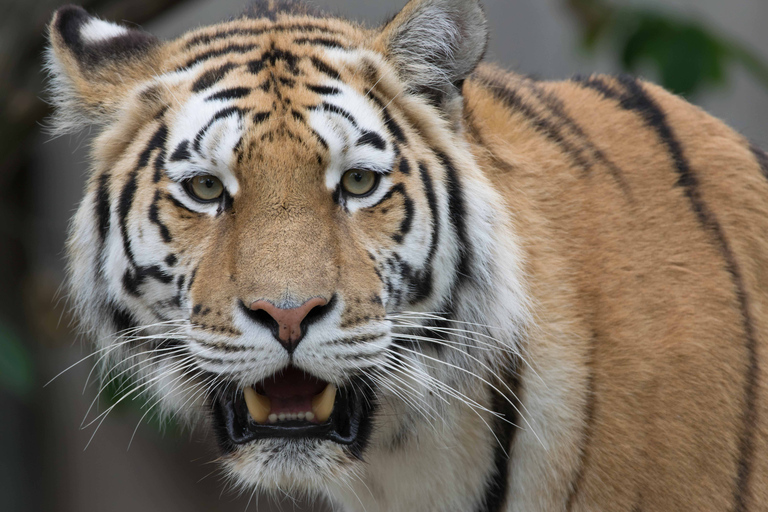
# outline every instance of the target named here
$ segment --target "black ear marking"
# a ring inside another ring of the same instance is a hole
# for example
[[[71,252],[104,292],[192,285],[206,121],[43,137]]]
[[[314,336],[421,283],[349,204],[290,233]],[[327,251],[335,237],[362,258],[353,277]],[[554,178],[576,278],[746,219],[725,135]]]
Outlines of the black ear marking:
[[[90,67],[97,67],[110,61],[127,59],[143,55],[160,41],[154,36],[137,29],[131,29],[105,21],[91,15],[79,6],[69,5],[56,10],[51,28],[51,35],[55,47],[57,35],[65,49],[71,53],[78,63]]]

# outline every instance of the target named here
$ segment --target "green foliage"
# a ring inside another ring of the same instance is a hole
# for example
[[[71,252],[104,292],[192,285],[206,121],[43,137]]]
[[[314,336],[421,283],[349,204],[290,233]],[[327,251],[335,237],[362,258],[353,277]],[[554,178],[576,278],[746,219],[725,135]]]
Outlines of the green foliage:
[[[16,332],[0,319],[0,388],[21,399],[27,399],[31,393],[35,382],[32,358]]]
[[[703,24],[690,20],[681,19],[671,14],[651,9],[642,9],[620,6],[600,0],[565,0],[576,15],[583,29],[583,43],[587,49],[593,49],[601,41],[606,41],[618,51],[617,55],[624,70],[635,74],[646,65],[658,72],[658,79],[666,88],[683,95],[692,96],[706,86],[724,84],[727,79],[729,65],[733,63],[741,64],[759,81],[768,88],[768,66],[743,45],[720,36]]]

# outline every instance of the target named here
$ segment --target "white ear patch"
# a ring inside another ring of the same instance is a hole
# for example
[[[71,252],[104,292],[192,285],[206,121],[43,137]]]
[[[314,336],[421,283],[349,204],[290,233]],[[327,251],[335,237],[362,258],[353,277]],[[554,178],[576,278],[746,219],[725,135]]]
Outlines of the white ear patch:
[[[93,18],[80,27],[80,35],[84,42],[91,43],[95,43],[104,41],[129,33],[128,29],[119,25],[96,18]]]

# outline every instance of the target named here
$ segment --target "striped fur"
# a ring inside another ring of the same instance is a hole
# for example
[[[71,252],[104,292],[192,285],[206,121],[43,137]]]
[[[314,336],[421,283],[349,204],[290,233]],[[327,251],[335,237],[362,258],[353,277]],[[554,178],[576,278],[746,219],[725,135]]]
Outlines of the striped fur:
[[[136,376],[132,394],[145,394],[153,407],[191,422],[209,421],[211,399],[223,385],[249,386],[292,364],[342,387],[362,378],[373,410],[370,424],[352,446],[314,440],[267,439],[240,446],[222,442],[222,465],[235,483],[249,489],[326,495],[345,510],[522,511],[755,511],[768,509],[768,428],[762,358],[768,335],[768,157],[725,125],[657,87],[628,77],[582,77],[563,82],[537,82],[480,64],[486,42],[484,17],[476,0],[414,0],[381,29],[367,29],[293,3],[258,2],[247,17],[193,31],[169,42],[94,18],[78,8],[64,7],[53,17],[49,66],[57,132],[100,126],[92,154],[93,170],[67,245],[73,303],[109,369]],[[333,297],[333,306],[290,354],[243,307],[260,298],[288,308],[316,296]],[[182,183],[203,173],[218,176],[227,191],[211,204],[193,200]],[[377,172],[378,186],[366,197],[351,197],[339,186],[343,172],[357,167]]]

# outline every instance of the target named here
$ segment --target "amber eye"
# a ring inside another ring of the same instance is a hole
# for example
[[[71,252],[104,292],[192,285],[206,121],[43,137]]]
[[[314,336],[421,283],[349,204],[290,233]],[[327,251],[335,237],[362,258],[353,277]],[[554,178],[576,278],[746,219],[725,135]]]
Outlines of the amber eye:
[[[378,181],[376,173],[372,171],[359,169],[354,169],[345,172],[342,177],[341,184],[344,189],[348,194],[356,196],[364,196],[370,193],[375,187]]]
[[[189,192],[193,197],[202,202],[210,202],[220,198],[224,191],[223,183],[217,177],[210,175],[201,175],[187,180],[186,185]]]

